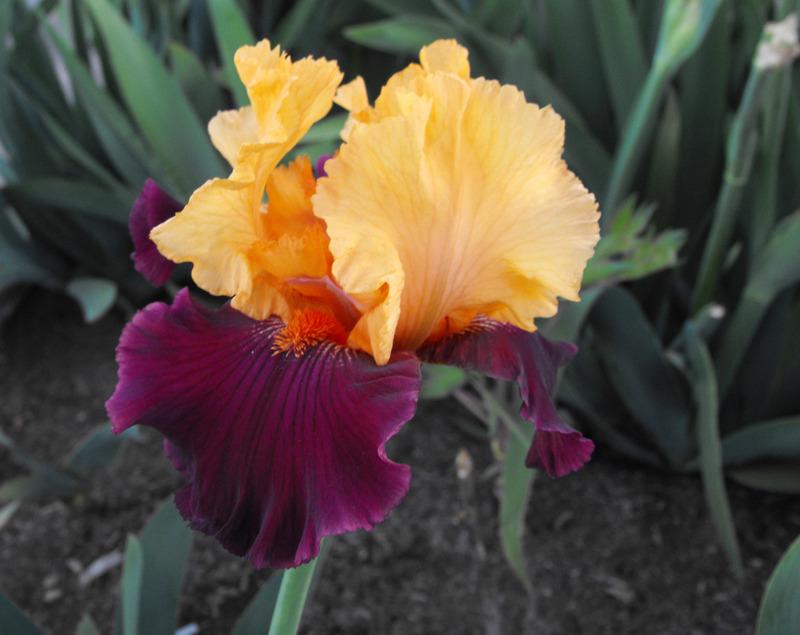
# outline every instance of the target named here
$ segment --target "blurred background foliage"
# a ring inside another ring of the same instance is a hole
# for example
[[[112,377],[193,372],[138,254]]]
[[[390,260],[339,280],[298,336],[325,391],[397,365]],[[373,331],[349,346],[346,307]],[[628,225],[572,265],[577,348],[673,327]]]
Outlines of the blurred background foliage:
[[[237,47],[265,36],[297,56],[315,54],[338,60],[348,78],[364,75],[373,99],[388,74],[414,59],[420,47],[439,37],[455,37],[469,48],[473,73],[518,85],[534,103],[551,104],[566,120],[566,161],[601,202],[603,238],[587,271],[582,303],[566,306],[541,328],[549,335],[579,342],[581,352],[562,377],[558,396],[570,416],[612,453],[656,468],[702,474],[712,516],[736,571],[742,570],[722,475],[758,489],[800,493],[800,183],[800,70],[790,63],[766,68],[756,53],[778,37],[768,25],[798,11],[798,0],[407,0],[313,0],[254,2],[231,0],[5,0],[0,11],[0,318],[32,284],[65,291],[79,302],[88,321],[117,305],[128,311],[159,295],[132,271],[127,223],[130,206],[148,175],[183,200],[208,177],[225,175],[225,166],[208,141],[204,123],[216,112],[247,100],[231,62]],[[499,460],[520,454],[508,444],[518,438],[499,425],[479,386],[454,370],[426,373],[426,395],[482,402],[476,410],[497,446]],[[517,475],[505,464],[504,546],[513,562],[532,476]],[[311,131],[298,150],[316,156],[334,149],[344,115],[336,110]],[[187,272],[178,268],[175,283],[187,283]]]

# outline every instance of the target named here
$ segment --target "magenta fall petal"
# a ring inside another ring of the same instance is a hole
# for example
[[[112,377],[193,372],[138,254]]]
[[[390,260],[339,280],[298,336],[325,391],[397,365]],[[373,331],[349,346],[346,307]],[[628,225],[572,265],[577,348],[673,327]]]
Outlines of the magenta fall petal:
[[[115,433],[141,422],[164,433],[166,454],[188,482],[176,495],[176,505],[192,527],[214,536],[235,555],[246,555],[256,567],[293,567],[317,556],[321,537],[375,526],[403,499],[410,482],[410,468],[387,459],[384,445],[414,413],[420,384],[419,361],[411,354],[395,354],[387,365],[379,367],[367,355],[329,343],[315,345],[299,358],[291,352],[273,353],[273,342],[283,323],[276,318],[258,322],[228,307],[213,311],[200,306],[183,289],[171,305],[155,302],[139,312],[124,330],[117,351],[119,383],[107,406]]]
[[[448,337],[425,347],[419,351],[420,358],[425,361],[451,365],[478,371],[496,379],[517,381],[523,401],[521,415],[535,425],[536,433],[526,459],[527,466],[540,468],[553,477],[562,476],[581,468],[589,459],[594,449],[594,443],[562,421],[552,400],[558,369],[573,357],[577,349],[571,344],[549,341],[538,333],[530,333],[516,327],[486,319],[477,319],[468,331]]]
[[[319,156],[315,163],[315,172],[316,178],[326,177],[327,173],[325,169],[325,164],[334,156],[331,154],[324,154]]]
[[[169,278],[174,268],[174,263],[161,255],[156,246],[149,236],[151,230],[156,226],[166,221],[182,209],[183,205],[171,197],[152,179],[148,179],[132,208],[129,220],[129,229],[134,245],[134,251],[132,257],[135,269],[155,286],[162,286]]]

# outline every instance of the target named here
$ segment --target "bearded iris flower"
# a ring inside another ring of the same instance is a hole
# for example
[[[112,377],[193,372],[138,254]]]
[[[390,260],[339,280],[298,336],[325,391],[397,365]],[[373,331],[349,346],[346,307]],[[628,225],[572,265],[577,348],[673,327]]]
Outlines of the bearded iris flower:
[[[164,433],[166,455],[187,480],[175,499],[183,518],[256,566],[293,567],[317,556],[321,537],[375,526],[401,501],[409,487],[410,469],[387,458],[385,444],[415,413],[422,361],[455,365],[518,384],[523,402],[521,413],[537,430],[525,463],[557,477],[578,469],[588,460],[594,445],[560,419],[551,397],[558,368],[575,353],[572,345],[550,342],[535,331],[534,319],[555,314],[558,297],[577,301],[582,272],[599,237],[596,200],[563,163],[564,122],[553,110],[527,103],[519,89],[471,76],[466,50],[453,41],[438,41],[422,49],[419,61],[391,77],[372,106],[361,78],[340,87],[342,76],[335,62],[310,58],[294,61],[264,41],[237,51],[235,63],[252,105],[217,115],[208,125],[212,141],[233,168],[229,178],[211,180],[196,190],[182,210],[149,182],[133,211],[137,268],[159,284],[171,262],[191,262],[194,282],[209,293],[231,298],[222,309],[205,309],[182,290],[170,305],[155,302],[138,313],[124,330],[118,347],[119,383],[107,406],[116,433],[140,422]],[[305,156],[281,166],[282,159],[335,102],[350,112],[339,151],[313,168]],[[147,242],[141,227],[152,227]]]

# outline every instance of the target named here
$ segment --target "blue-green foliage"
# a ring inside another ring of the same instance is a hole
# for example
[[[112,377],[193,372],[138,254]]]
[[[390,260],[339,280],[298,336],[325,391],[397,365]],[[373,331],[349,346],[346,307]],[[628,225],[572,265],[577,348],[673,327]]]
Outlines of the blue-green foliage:
[[[531,101],[551,105],[566,119],[566,161],[602,203],[604,237],[587,271],[583,303],[565,307],[544,331],[579,341],[581,353],[563,376],[559,397],[584,427],[615,451],[655,467],[703,473],[709,497],[724,497],[719,471],[749,486],[784,492],[800,492],[800,286],[800,178],[800,71],[793,65],[771,70],[757,69],[752,62],[766,23],[798,10],[799,3],[721,0],[412,0],[306,0],[244,3],[233,0],[69,0],[34,3],[12,0],[0,2],[0,302],[6,306],[23,284],[66,290],[80,302],[88,319],[97,317],[120,296],[138,306],[154,293],[131,269],[126,225],[129,208],[146,176],[152,176],[179,198],[226,167],[209,143],[203,125],[214,112],[244,100],[231,66],[230,51],[256,37],[268,36],[297,55],[320,54],[339,60],[349,78],[363,74],[373,97],[387,75],[413,58],[421,45],[436,37],[455,37],[469,48],[473,73],[517,84]],[[334,147],[340,115],[310,133],[306,150],[316,154]],[[439,374],[429,391],[437,396],[464,386],[462,375]],[[724,500],[710,505],[725,542],[735,546]]]
[[[532,101],[552,104],[567,122],[565,159],[602,202],[604,237],[587,271],[582,304],[562,307],[558,317],[542,326],[547,334],[578,341],[582,351],[564,374],[559,397],[592,434],[617,452],[655,467],[703,473],[712,513],[732,561],[739,562],[718,470],[750,487],[800,493],[800,394],[795,388],[800,371],[800,313],[797,218],[800,196],[796,176],[800,163],[800,76],[792,65],[770,71],[752,64],[766,24],[799,9],[796,2],[783,3],[779,10],[760,2],[592,0],[588,12],[582,2],[557,0],[512,3],[502,8],[503,26],[486,19],[487,7],[506,3],[454,3],[438,0],[405,12],[378,0],[371,3],[386,13],[379,20],[347,28],[345,36],[374,49],[411,55],[418,43],[418,32],[453,36],[468,45],[474,71],[518,84]],[[635,215],[631,202],[618,202],[633,194],[643,205]],[[712,365],[698,364],[698,348],[707,351]],[[753,443],[731,443],[744,433]],[[780,429],[781,443],[770,442]]]
[[[167,2],[155,1],[71,0],[31,3],[18,0],[0,2],[0,302],[2,319],[25,284],[63,290],[79,303],[88,321],[96,320],[121,297],[124,306],[142,305],[156,292],[134,272],[129,255],[132,250],[127,228],[129,210],[147,177],[152,177],[183,201],[206,178],[224,175],[227,166],[211,145],[205,128],[207,120],[219,110],[236,106],[245,97],[232,65],[233,50],[253,40],[252,31],[267,34],[286,45],[296,42],[295,51],[339,54],[330,48],[345,42],[340,29],[358,13],[356,6],[334,8],[333,3],[256,3],[250,12],[234,0]],[[327,126],[305,150],[315,154],[331,150],[338,131]]]
[[[117,607],[117,617],[114,635],[172,635],[177,632],[181,596],[188,559],[191,551],[193,534],[179,514],[171,498],[160,504],[139,535],[128,535]],[[248,635],[267,632],[273,615],[282,577],[281,572],[275,572],[246,606],[233,630],[234,635]],[[42,630],[4,595],[0,592],[0,633],[19,635],[42,635]],[[97,635],[99,630],[90,615],[86,613],[76,627],[75,635]]]
[[[793,542],[776,567],[767,585],[759,611],[756,635],[790,635],[800,630],[800,604],[797,600],[800,589],[800,537]]]

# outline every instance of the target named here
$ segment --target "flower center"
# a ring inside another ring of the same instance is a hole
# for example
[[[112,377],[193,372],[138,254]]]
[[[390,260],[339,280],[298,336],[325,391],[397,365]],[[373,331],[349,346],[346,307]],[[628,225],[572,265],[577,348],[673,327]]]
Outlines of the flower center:
[[[304,309],[295,313],[283,329],[276,336],[272,348],[274,356],[288,351],[298,357],[303,355],[309,348],[326,341],[344,345],[347,340],[347,333],[338,321],[331,315],[315,309]]]

